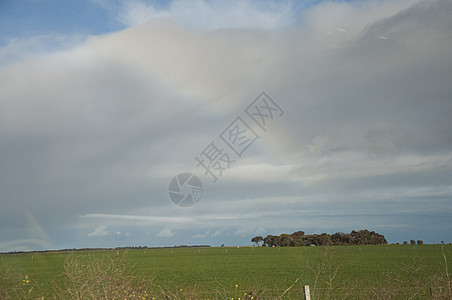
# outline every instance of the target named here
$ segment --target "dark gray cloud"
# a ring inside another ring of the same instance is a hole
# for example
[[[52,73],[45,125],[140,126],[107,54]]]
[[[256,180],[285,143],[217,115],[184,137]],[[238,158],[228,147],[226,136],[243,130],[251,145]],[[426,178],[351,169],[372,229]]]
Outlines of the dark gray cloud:
[[[229,28],[211,30],[175,25],[159,19],[112,34],[91,38],[67,50],[3,61],[0,71],[0,251],[26,249],[144,244],[153,245],[194,244],[199,242],[240,244],[247,243],[251,235],[302,229],[307,232],[328,232],[367,228],[385,233],[391,241],[413,238],[436,241],[449,239],[452,189],[448,178],[452,178],[452,108],[451,1],[413,1],[345,3],[323,3],[306,10],[300,26],[253,29]],[[271,123],[267,132],[259,131],[260,139],[214,184],[193,159],[232,122],[263,89],[284,109],[284,115]],[[167,187],[172,176],[185,171],[198,173],[205,187],[203,199],[197,205],[183,210],[168,200]]]

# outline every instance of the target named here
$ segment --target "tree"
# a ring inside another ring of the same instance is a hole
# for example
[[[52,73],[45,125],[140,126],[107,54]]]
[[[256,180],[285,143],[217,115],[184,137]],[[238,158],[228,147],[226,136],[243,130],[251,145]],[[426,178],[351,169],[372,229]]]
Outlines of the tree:
[[[255,236],[257,237],[253,237],[251,240],[251,242],[256,243],[257,246],[260,246],[259,243],[264,241],[263,237],[261,236]]]
[[[318,239],[319,241],[319,245],[323,246],[330,245],[331,243],[331,236],[326,233],[321,233],[323,234],[319,235]]]
[[[305,232],[303,231],[298,231],[293,233],[292,232],[291,236],[294,240],[297,239],[301,239],[305,234]]]
[[[409,242],[405,241],[404,240],[403,245],[408,245],[408,243]]]
[[[277,238],[279,237],[271,235],[267,235],[264,239],[264,243],[268,246],[270,247],[275,246],[279,245],[276,243],[278,243]]]
[[[302,246],[303,244],[303,240],[305,232],[303,231],[299,231],[292,233],[290,236],[292,240],[293,246]]]
[[[286,234],[281,234],[280,237],[279,241],[279,246],[284,247],[290,247],[294,246],[293,238],[290,235]]]
[[[327,234],[327,233],[307,235],[302,231],[298,231],[291,234],[272,235],[268,235],[264,238],[260,237],[254,237],[251,241],[259,245],[259,242],[263,242],[262,246],[266,246],[273,247],[271,246],[287,247],[308,246],[312,245],[316,246],[337,245],[386,245],[387,243],[386,238],[382,235],[373,231],[371,231],[367,230],[352,231],[349,234],[347,233],[338,232],[333,234]],[[408,242],[403,243],[408,245]]]
[[[416,243],[415,240],[411,239],[413,240],[410,240],[410,244],[413,245],[417,244]]]
[[[423,244],[423,240],[417,240],[417,245],[422,245]]]
[[[264,239],[264,244],[267,246],[271,247],[273,244],[273,236],[271,235],[267,235]]]

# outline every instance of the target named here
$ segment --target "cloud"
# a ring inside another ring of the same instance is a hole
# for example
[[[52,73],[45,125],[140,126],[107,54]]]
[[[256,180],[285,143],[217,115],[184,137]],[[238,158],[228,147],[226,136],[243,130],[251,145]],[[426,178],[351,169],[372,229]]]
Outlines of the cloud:
[[[116,234],[117,235],[119,236],[122,235],[127,237],[131,235],[130,234],[129,232],[125,232],[117,231]]]
[[[32,58],[38,55],[44,55],[50,52],[59,52],[69,50],[84,42],[90,36],[75,34],[71,35],[55,34],[53,35],[47,34],[45,35],[34,36],[27,38],[17,38],[9,41],[9,43],[2,47],[0,47],[0,63],[8,63],[8,62],[24,60],[24,58]]]
[[[220,230],[216,230],[214,233],[213,232],[211,236],[213,237],[222,236],[220,235],[224,234],[224,229],[218,229]]]
[[[89,237],[99,237],[104,236],[109,234],[109,232],[110,231],[106,230],[106,226],[103,225],[99,226],[92,232],[86,235]]]
[[[206,231],[205,233],[193,235],[192,238],[197,239],[202,239],[208,237],[210,235],[210,231]]]
[[[384,19],[408,8],[420,1],[416,0],[396,0],[394,1],[327,1],[321,2],[304,11],[303,16],[307,25],[319,36],[334,36],[343,38],[352,36],[360,33],[362,29],[369,25]]]
[[[155,236],[160,237],[168,238],[174,236],[175,233],[169,228],[167,227],[163,229]]]
[[[266,232],[264,228],[263,227],[255,228],[251,228],[241,227],[234,232],[234,235],[243,237],[247,237],[249,236],[263,234]]]
[[[137,0],[125,2],[119,15],[117,16],[118,20],[127,26],[135,26],[149,21],[164,20],[176,22],[181,25],[189,27],[214,29],[227,28],[261,28],[272,29],[284,27],[296,23],[296,17],[295,12],[292,8],[294,4],[290,1],[284,1],[280,2],[267,0],[265,1],[254,1],[250,0],[244,1],[223,1],[215,0],[211,1],[199,0],[194,1],[180,0],[171,1],[167,7],[163,8],[158,8],[151,3],[145,3],[144,1]]]
[[[91,232],[90,237],[114,228],[122,233],[98,236],[98,243],[140,244],[149,240],[150,228],[164,228],[157,237],[171,237],[171,243],[190,243],[189,237],[213,239],[223,234],[228,243],[249,242],[248,236],[270,232],[298,230],[327,231],[358,229],[364,224],[383,228],[396,237],[428,227],[429,235],[441,236],[451,230],[449,221],[442,225],[444,214],[450,212],[452,161],[450,74],[452,69],[450,1],[381,1],[321,2],[297,11],[295,2],[275,3],[198,1],[193,4],[198,11],[182,11],[188,2],[176,1],[159,6],[137,1],[111,9],[129,25],[143,23],[114,33],[61,42],[63,49],[47,50],[48,37],[15,42],[0,48],[0,162],[0,240],[4,248],[71,247],[93,241],[82,232]],[[274,120],[266,132],[256,127],[260,137],[214,184],[193,158],[215,139],[225,152],[230,148],[217,137],[255,98],[264,89],[284,110],[284,116]],[[170,178],[182,172],[193,172],[203,181],[204,193],[200,202],[191,208],[179,208],[169,201],[167,191]],[[40,230],[30,231],[24,206],[31,212]],[[426,221],[420,225],[412,220]]]
[[[150,216],[136,215],[114,214],[86,214],[79,217],[84,218],[107,219],[130,220],[130,222],[135,223],[138,221],[150,222],[159,223],[163,222],[178,223],[184,223],[182,224],[194,222],[196,221],[192,218],[186,217],[180,216],[182,217],[172,216]]]

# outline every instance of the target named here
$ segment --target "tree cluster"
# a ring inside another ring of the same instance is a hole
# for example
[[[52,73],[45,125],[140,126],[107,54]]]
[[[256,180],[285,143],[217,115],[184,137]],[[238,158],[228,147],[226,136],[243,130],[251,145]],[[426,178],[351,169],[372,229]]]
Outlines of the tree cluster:
[[[283,247],[306,246],[346,245],[375,245],[388,244],[384,236],[373,231],[363,230],[353,231],[350,233],[345,233],[339,232],[332,234],[323,233],[321,234],[305,235],[304,231],[298,231],[291,234],[282,234],[278,236],[268,235],[264,238],[260,236],[253,237],[251,241],[258,245],[262,242],[262,246],[270,246],[268,247],[277,246]]]
[[[417,242],[417,245],[421,245],[423,244],[423,240],[418,240],[416,241],[412,239],[411,241],[410,239],[410,245],[416,245]],[[405,241],[404,240],[403,245],[408,245],[408,243],[409,242]]]

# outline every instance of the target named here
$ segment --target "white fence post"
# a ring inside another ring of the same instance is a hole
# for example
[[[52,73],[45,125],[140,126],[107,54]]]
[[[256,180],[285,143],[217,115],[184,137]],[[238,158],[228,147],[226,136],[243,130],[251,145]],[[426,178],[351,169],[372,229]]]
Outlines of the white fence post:
[[[310,300],[310,292],[309,287],[310,286],[307,285],[303,286],[303,290],[304,300]]]

